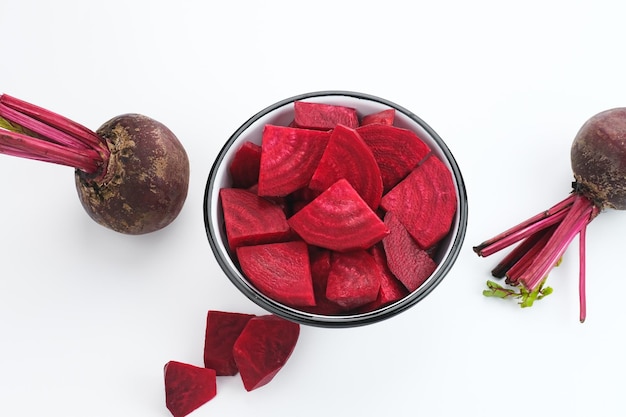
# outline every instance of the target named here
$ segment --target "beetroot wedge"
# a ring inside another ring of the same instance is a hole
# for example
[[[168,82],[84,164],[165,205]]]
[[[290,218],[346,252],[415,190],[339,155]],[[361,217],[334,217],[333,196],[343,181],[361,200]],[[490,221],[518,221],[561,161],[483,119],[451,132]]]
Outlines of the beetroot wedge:
[[[352,310],[375,301],[379,292],[381,280],[381,272],[373,256],[363,249],[344,253],[336,252],[332,253],[331,265],[327,282],[326,295],[327,299],[337,304],[347,311]]]
[[[407,288],[396,277],[390,270],[384,248],[382,244],[376,244],[369,251],[375,260],[381,271],[381,281],[380,290],[377,299],[372,303],[366,306],[366,310],[370,311],[381,307],[404,298],[409,292]]]
[[[383,197],[381,205],[386,211],[394,213],[422,249],[427,249],[433,246],[449,232],[456,210],[457,198],[451,173],[445,165],[435,155],[430,155],[423,163],[413,170],[410,174]]]
[[[232,186],[236,188],[248,188],[254,185],[258,182],[262,147],[249,141],[245,141],[236,152],[230,165],[229,166],[229,171],[231,175],[232,182]]]
[[[204,364],[206,368],[214,369],[218,376],[229,376],[236,375],[238,371],[233,355],[233,347],[236,340],[248,321],[255,316],[252,314],[248,314],[210,310],[207,314],[204,351]]]
[[[248,392],[259,388],[270,382],[283,367],[291,355],[299,338],[300,326],[296,323],[272,315],[256,316],[249,321],[237,340],[233,348],[233,354],[245,388]]]
[[[395,118],[395,109],[391,108],[387,109],[374,113],[368,114],[363,117],[361,121],[361,126],[371,124],[376,124],[393,125]]]
[[[430,257],[427,252],[420,248],[415,241],[402,224],[392,212],[388,212],[385,216],[385,222],[391,233],[382,240],[389,269],[394,275],[409,291],[413,291],[420,287],[429,276],[433,273],[436,268],[436,264]]]
[[[228,188],[221,188],[220,193],[220,199],[222,206],[226,233],[230,248],[233,250],[242,245],[253,245],[281,241],[289,238],[290,230],[283,208],[244,189]]]
[[[359,124],[358,116],[356,109],[344,106],[300,101],[294,102],[294,118],[293,125],[301,128],[323,130],[332,130],[338,123],[349,127],[356,128]]]
[[[258,190],[259,196],[285,196],[308,185],[314,172],[325,149],[330,136],[330,132],[280,126],[266,125],[263,131]]]
[[[326,295],[327,283],[331,265],[331,252],[330,250],[314,246],[309,246],[309,255],[311,266],[311,272],[316,302],[315,306],[305,308],[306,311],[317,314],[330,315],[335,315],[343,313],[343,308],[327,299]]]
[[[358,128],[357,131],[360,135],[365,143],[369,146],[379,167],[383,184],[383,193],[387,192],[410,173],[428,154],[430,150],[429,146],[420,139],[415,132],[405,129],[393,126],[380,124],[370,124]]]
[[[382,221],[345,179],[341,179],[288,219],[288,223],[295,232],[307,243],[336,251],[348,251],[358,249],[367,249],[388,234],[388,230]]]
[[[182,417],[186,416],[215,397],[217,393],[216,378],[216,370],[199,367],[190,364],[174,361],[169,361],[164,368],[165,392],[166,407],[174,417]]]
[[[340,179],[346,179],[370,207],[375,210],[378,208],[383,190],[383,182],[378,164],[372,151],[356,130],[342,125],[337,125],[333,130],[326,148],[312,177],[309,187],[315,190],[324,190]]]
[[[288,242],[239,247],[236,252],[243,272],[254,286],[267,296],[277,301],[293,307],[310,306],[315,306],[315,299],[310,268],[310,263],[307,244],[300,240]]]

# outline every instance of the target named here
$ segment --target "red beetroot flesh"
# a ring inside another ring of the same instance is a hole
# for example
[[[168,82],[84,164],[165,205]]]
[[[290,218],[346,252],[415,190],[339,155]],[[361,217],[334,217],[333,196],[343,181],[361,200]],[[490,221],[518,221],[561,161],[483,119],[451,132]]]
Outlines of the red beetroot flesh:
[[[231,188],[224,188],[219,191],[222,207],[227,238],[229,245],[233,250],[242,245],[254,245],[281,241],[286,239],[290,233],[285,214],[281,207],[246,190]]]
[[[237,254],[243,272],[250,281],[254,285],[262,292],[273,299],[290,306],[315,306],[315,299],[310,268],[310,263],[307,246],[302,240],[282,243],[238,247]]]
[[[314,190],[323,191],[340,179],[346,179],[370,207],[375,210],[378,208],[383,190],[383,183],[380,171],[375,156],[356,130],[342,125],[337,125],[332,132],[325,150],[311,179],[309,187]]]
[[[358,127],[359,123],[358,115],[355,109],[350,107],[318,103],[299,101],[294,102],[294,126],[307,129],[330,130],[335,128],[339,124],[354,128]]]
[[[436,156],[430,155],[423,163],[416,168],[403,180],[383,197],[381,205],[386,211],[394,213],[422,249],[427,249],[433,246],[448,234],[453,221],[457,204],[455,188],[450,171]]]
[[[345,179],[341,179],[327,189],[310,203],[288,219],[288,223],[297,234],[309,244],[337,251],[348,251],[358,249],[367,249],[388,234],[388,229],[376,214]]]
[[[259,177],[261,154],[261,146],[258,145],[247,140],[236,152],[230,165],[229,166],[229,171],[231,175],[232,183],[232,187],[237,188],[248,188],[257,184]]]
[[[366,311],[370,311],[381,307],[401,299],[408,295],[409,292],[402,282],[398,280],[396,276],[390,270],[387,257],[382,244],[377,244],[372,247],[370,251],[381,272],[381,281],[380,290],[377,298],[373,303],[366,306],[367,307]]]
[[[361,121],[360,126],[363,126],[371,124],[376,124],[393,125],[395,118],[395,109],[391,108],[374,113],[363,116]]]
[[[337,304],[346,310],[352,310],[375,301],[379,292],[381,280],[381,272],[373,256],[364,250],[358,250],[344,253],[338,252],[333,253],[331,259],[331,265],[327,281],[326,295],[327,299]]]
[[[412,131],[393,126],[378,124],[370,124],[358,128],[357,131],[363,140],[371,150],[379,167],[383,184],[383,192],[386,193],[409,174],[430,152],[430,148]]]
[[[246,391],[251,391],[259,388],[270,382],[284,366],[290,357],[295,347],[299,337],[300,327],[297,323],[291,322],[273,315],[253,317],[246,325],[233,347],[233,354]]]
[[[209,369],[175,361],[169,361],[164,368],[165,392],[166,407],[174,417],[184,417],[189,414],[215,397],[217,393],[216,378],[216,373],[213,369]]]
[[[260,163],[258,194],[262,196],[285,196],[308,185],[323,154],[330,136],[330,132],[270,125],[265,125],[262,137],[262,151]]]
[[[436,268],[436,264],[430,257],[427,252],[421,249],[394,213],[388,212],[385,216],[384,220],[391,233],[382,240],[389,269],[394,275],[409,291],[413,291],[420,287],[429,276],[433,273]]]
[[[207,314],[204,351],[204,366],[214,370],[218,376],[229,376],[236,375],[238,371],[233,355],[233,347],[235,342],[248,321],[255,316],[252,314],[248,314],[210,310]]]
[[[309,255],[311,267],[311,272],[316,303],[316,306],[306,307],[302,309],[312,313],[327,315],[334,315],[343,313],[344,309],[337,304],[327,299],[326,293],[328,278],[330,272],[332,251],[314,246],[309,246]]]

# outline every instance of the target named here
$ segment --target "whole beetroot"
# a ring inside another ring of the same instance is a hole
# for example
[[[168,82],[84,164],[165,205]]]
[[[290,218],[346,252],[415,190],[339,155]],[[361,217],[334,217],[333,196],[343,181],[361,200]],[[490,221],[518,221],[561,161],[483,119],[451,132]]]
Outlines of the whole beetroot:
[[[560,261],[571,241],[579,235],[579,282],[580,322],[586,320],[585,267],[585,245],[587,225],[603,210],[609,208],[620,210],[626,209],[626,108],[613,108],[596,114],[584,123],[575,137],[571,149],[571,162],[574,179],[571,194],[559,203],[473,248],[479,256],[488,256],[512,245],[518,244],[491,272],[496,279],[506,277],[506,283],[516,288],[509,288],[492,281],[487,282],[488,288],[483,295],[502,298],[520,298],[522,307],[531,306],[535,300],[540,299],[552,292],[551,288],[543,286],[548,274]]]
[[[95,132],[62,116],[5,94],[0,97],[0,153],[75,167],[76,185],[81,203],[92,219],[104,226],[121,233],[136,235],[156,231],[170,224],[180,213],[187,195],[189,178],[189,162],[185,149],[173,133],[161,123],[148,117],[137,114],[125,114],[114,118],[105,123]]]

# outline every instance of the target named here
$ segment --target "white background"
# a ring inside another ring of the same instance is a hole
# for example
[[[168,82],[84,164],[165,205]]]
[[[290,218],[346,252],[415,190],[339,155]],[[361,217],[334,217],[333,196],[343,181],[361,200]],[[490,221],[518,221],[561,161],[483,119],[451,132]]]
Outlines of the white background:
[[[626,216],[618,212],[604,212],[588,229],[588,320],[578,323],[577,246],[575,241],[549,282],[556,292],[530,309],[480,295],[496,258],[478,259],[470,247],[562,199],[570,190],[569,148],[574,135],[587,118],[604,109],[626,105],[625,9],[619,1],[389,1],[155,1],[111,0],[106,2],[5,0],[0,5],[0,90],[51,109],[95,129],[110,117],[126,112],[144,113],[168,125],[184,143],[191,160],[191,180],[188,200],[178,219],[162,232],[134,237],[116,234],[90,221],[77,200],[72,169],[0,155],[0,416],[167,416],[161,368],[170,359],[201,365],[206,311],[210,309],[262,313],[227,280],[214,259],[205,234],[202,213],[204,186],[213,161],[228,136],[253,114],[278,100],[305,92],[332,89],[352,90],[384,97],[418,114],[446,141],[462,169],[469,197],[469,223],[465,245],[452,272],[428,298],[400,316],[371,326],[337,330],[303,327],[298,345],[289,362],[270,384],[248,394],[237,376],[218,379],[218,396],[193,414],[197,416],[325,416],[345,415],[498,416],[623,414],[624,351],[623,258]]]

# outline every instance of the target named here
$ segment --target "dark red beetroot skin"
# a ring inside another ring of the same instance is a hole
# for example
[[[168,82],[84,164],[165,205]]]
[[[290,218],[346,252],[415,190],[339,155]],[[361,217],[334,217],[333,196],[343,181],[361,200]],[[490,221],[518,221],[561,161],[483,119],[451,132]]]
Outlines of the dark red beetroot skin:
[[[186,152],[176,137],[166,126],[148,117],[136,114],[126,114],[114,118],[102,125],[95,133],[105,141],[111,153],[105,173],[88,174],[76,169],[76,184],[81,203],[93,220],[102,225],[122,233],[137,235],[156,231],[170,224],[177,216],[181,210],[187,195],[189,175],[189,164]]]

